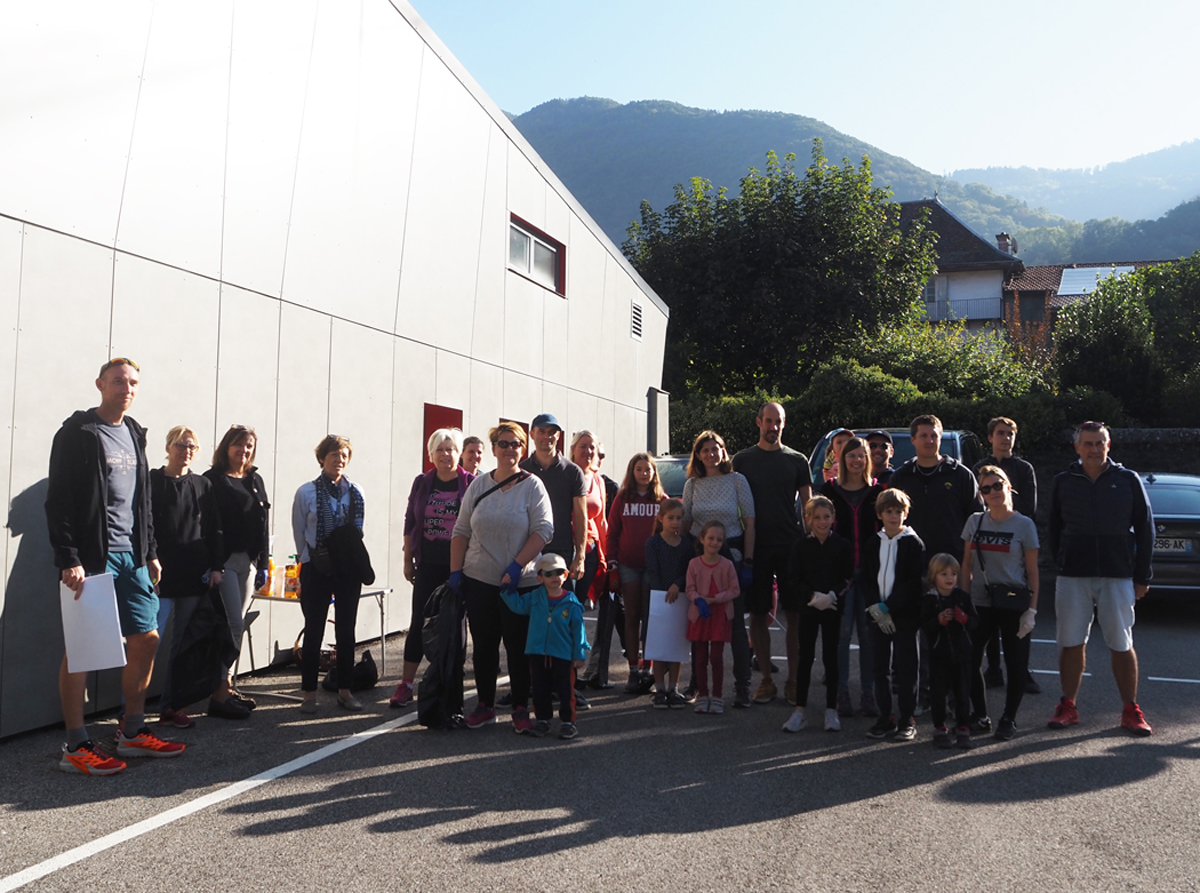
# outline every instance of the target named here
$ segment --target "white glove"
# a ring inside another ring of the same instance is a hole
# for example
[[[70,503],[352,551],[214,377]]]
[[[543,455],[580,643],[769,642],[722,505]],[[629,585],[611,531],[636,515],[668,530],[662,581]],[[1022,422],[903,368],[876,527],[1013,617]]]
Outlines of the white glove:
[[[1035,627],[1035,618],[1037,613],[1036,609],[1030,608],[1023,613],[1019,621],[1018,638],[1023,638],[1029,635]]]
[[[824,593],[814,592],[807,605],[818,610],[828,610],[836,608],[836,597],[832,592]]]
[[[867,612],[876,623],[881,632],[887,635],[891,635],[895,633],[896,628],[894,620],[891,616],[885,603],[879,602],[868,607]]]

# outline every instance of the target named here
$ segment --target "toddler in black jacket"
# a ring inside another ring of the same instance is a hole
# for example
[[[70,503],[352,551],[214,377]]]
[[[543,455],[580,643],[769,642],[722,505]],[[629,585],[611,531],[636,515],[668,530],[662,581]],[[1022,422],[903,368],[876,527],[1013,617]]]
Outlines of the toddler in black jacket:
[[[928,587],[921,600],[921,624],[930,645],[930,666],[931,716],[934,727],[934,745],[948,749],[952,743],[946,724],[946,698],[948,690],[953,691],[957,746],[966,750],[971,746],[969,725],[970,703],[970,675],[972,668],[972,649],[969,631],[978,624],[978,616],[969,594],[958,587],[960,564],[954,557],[946,553],[938,553],[930,560],[926,578]]]

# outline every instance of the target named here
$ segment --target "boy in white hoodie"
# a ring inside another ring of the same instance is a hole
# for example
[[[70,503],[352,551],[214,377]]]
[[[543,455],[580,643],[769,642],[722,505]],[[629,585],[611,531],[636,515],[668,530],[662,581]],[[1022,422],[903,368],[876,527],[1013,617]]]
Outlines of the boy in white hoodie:
[[[926,565],[924,544],[914,531],[904,524],[911,505],[907,494],[898,489],[887,489],[878,496],[875,507],[884,529],[878,533],[879,549],[864,548],[860,575],[868,614],[873,623],[869,627],[875,665],[875,691],[881,716],[867,733],[870,738],[879,739],[891,736],[898,742],[912,741],[916,736],[914,717],[917,693],[917,632],[919,627],[922,581]],[[893,659],[898,693],[899,723],[893,714],[891,700]]]

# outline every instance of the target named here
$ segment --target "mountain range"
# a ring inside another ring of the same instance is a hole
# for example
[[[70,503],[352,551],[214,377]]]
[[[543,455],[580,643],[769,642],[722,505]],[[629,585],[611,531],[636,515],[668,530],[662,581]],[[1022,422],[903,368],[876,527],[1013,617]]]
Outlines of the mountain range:
[[[937,197],[958,217],[989,241],[1002,230],[1017,236],[1025,264],[1172,258],[1200,249],[1200,172],[1200,140],[1093,171],[1058,171],[1000,168],[960,172],[957,177],[939,177],[902,158],[843,133],[818,120],[794,114],[748,110],[721,112],[692,108],[666,101],[615,102],[609,99],[588,97],[548,101],[511,120],[616,244],[624,242],[629,224],[638,218],[643,198],[660,211],[673,201],[673,186],[699,176],[733,191],[750,167],[763,168],[767,151],[796,154],[798,167],[807,166],[814,138],[822,139],[824,153],[831,161],[869,159],[876,184],[889,188],[897,201]],[[1121,208],[1155,207],[1174,198],[1189,199],[1158,220],[1120,220]],[[1052,203],[1055,209],[1101,207],[1087,223],[1044,208]]]

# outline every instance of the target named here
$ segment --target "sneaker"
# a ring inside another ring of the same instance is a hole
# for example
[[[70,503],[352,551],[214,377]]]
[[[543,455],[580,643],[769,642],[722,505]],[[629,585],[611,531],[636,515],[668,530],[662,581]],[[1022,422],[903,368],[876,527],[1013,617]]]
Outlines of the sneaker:
[[[990,667],[984,674],[984,680],[987,688],[1001,688],[1005,686],[1003,671],[998,667],[994,668]]]
[[[694,705],[694,712],[697,714],[705,714],[709,713],[709,702],[710,700],[708,696],[698,695],[695,700]]]
[[[483,704],[478,704],[473,713],[466,718],[466,727],[470,729],[476,729],[486,725],[492,725],[496,723],[496,710]]]
[[[723,715],[725,711],[724,700],[722,697],[711,697],[709,700],[708,714]]]
[[[1079,720],[1078,710],[1074,701],[1063,696],[1047,724],[1050,729],[1063,729],[1069,726],[1077,724]]]
[[[576,723],[565,721],[560,724],[558,739],[563,740],[570,740],[576,738],[578,734]]]
[[[514,732],[518,734],[525,734],[531,731],[533,727],[533,721],[529,715],[528,709],[523,706],[513,709],[511,719]]]
[[[452,731],[467,728],[466,719],[462,714],[452,714],[445,719],[440,727],[443,731]]]
[[[682,696],[686,703],[693,703],[697,696],[697,689],[695,686],[694,682],[689,682],[682,692]]]
[[[673,690],[667,693],[667,706],[671,709],[682,709],[687,706],[688,702],[679,691]]]
[[[158,723],[162,725],[169,725],[179,729],[186,729],[194,727],[197,723],[185,711],[168,710],[161,713]]]
[[[1014,720],[1002,716],[994,733],[993,737],[998,740],[1010,740],[1015,736],[1016,726]]]
[[[544,738],[550,731],[550,722],[543,720],[537,720],[532,725],[530,732],[531,736],[535,738]]]
[[[837,695],[837,712],[842,716],[849,717],[854,715],[854,712],[850,695],[848,691],[839,691]]]
[[[623,693],[629,695],[635,695],[640,692],[643,681],[640,672],[637,668],[630,668],[628,679],[623,689]]]
[[[970,718],[968,726],[970,731],[977,734],[986,734],[992,732],[992,723],[989,716],[974,716]]]
[[[824,726],[825,730],[834,732],[841,731],[841,723],[836,709],[832,708],[827,708],[825,712],[825,722]]]
[[[1042,693],[1042,688],[1030,672],[1027,676],[1024,688],[1024,694],[1037,695]]]
[[[340,694],[337,697],[337,703],[339,707],[351,712],[360,712],[364,710],[364,705],[361,700],[351,693],[344,696]]]
[[[389,701],[390,708],[402,708],[408,706],[412,700],[413,692],[413,686],[408,681],[401,681],[397,686]]]
[[[60,771],[97,776],[112,775],[125,769],[127,764],[123,761],[107,755],[97,749],[91,740],[84,742],[74,749],[69,749],[63,744],[63,755],[59,763]]]
[[[230,694],[231,698],[235,699],[249,710],[254,710],[257,705],[254,699],[245,695],[235,688],[232,688]]]
[[[496,706],[501,707],[511,707],[513,703],[513,696],[511,690],[510,690],[499,697],[496,701]]]
[[[956,739],[955,744],[960,749],[967,750],[971,748],[971,731],[969,727],[965,726],[958,726],[956,732]]]
[[[185,745],[181,743],[164,741],[156,736],[146,727],[141,727],[133,737],[129,738],[122,733],[119,738],[117,749],[118,757],[147,757],[166,758],[179,756],[185,749]]]
[[[748,688],[738,688],[735,693],[733,704],[734,708],[745,709],[750,708],[753,702]]]
[[[654,694],[652,702],[653,709],[668,709],[669,705],[669,700],[668,693],[664,691],[659,691]]]
[[[880,713],[873,690],[863,690],[860,702],[860,711],[861,715],[871,718],[879,717]]]
[[[590,700],[585,697],[582,693],[577,690],[575,696],[575,704],[576,710],[590,710],[592,706]]]
[[[804,729],[806,724],[804,710],[798,710],[793,712],[786,722],[782,726],[783,731],[791,733],[795,733]]]
[[[761,682],[753,697],[754,703],[763,704],[769,703],[776,697],[778,690],[774,682],[768,678],[764,678]]]
[[[915,722],[910,719],[898,727],[893,740],[904,743],[913,741],[916,737],[916,729]]]
[[[1131,703],[1124,706],[1120,725],[1135,735],[1141,737],[1152,735],[1152,729],[1146,720],[1140,707],[1135,703]]]
[[[873,739],[883,739],[896,732],[897,728],[895,721],[891,717],[885,718],[882,717],[867,731],[866,736]]]
[[[652,673],[644,672],[639,676],[638,694],[648,694],[653,691],[656,684]]]
[[[950,736],[949,731],[944,725],[939,727],[935,727],[933,735],[933,742],[935,746],[941,749],[948,749],[952,747],[953,743]]]
[[[248,720],[251,711],[235,698],[231,696],[224,701],[210,700],[206,715],[212,717],[233,720]]]
[[[786,681],[784,688],[784,697],[787,703],[793,706],[797,706],[796,687],[796,683],[793,681]]]

